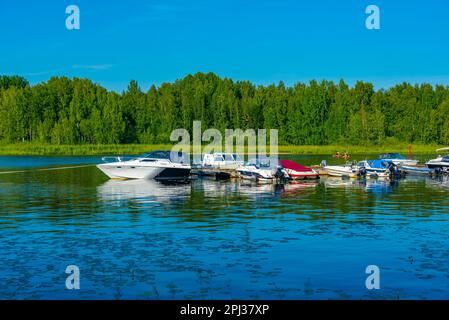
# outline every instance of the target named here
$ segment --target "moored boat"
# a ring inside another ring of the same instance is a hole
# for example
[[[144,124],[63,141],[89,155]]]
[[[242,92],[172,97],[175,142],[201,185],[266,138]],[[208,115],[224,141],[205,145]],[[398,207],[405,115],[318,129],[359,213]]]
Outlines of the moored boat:
[[[438,158],[432,159],[427,162],[426,161],[426,166],[431,169],[435,169],[439,171],[441,171],[445,173],[449,173],[449,154],[445,156],[439,155],[438,154]],[[449,147],[445,148],[443,148],[435,150],[438,152],[443,151],[449,152]]]
[[[432,175],[436,173],[435,169],[431,169],[426,167],[406,166],[401,166],[400,170],[404,173],[408,175]]]
[[[237,153],[227,153],[217,152],[215,153],[207,153],[203,155],[203,159],[201,164],[203,168],[215,169],[234,170],[240,166],[244,164],[244,162]]]
[[[343,165],[327,165],[323,166],[323,170],[327,175],[335,177],[341,177],[356,178],[361,175],[360,174],[359,170],[356,165],[350,164],[347,164]]]
[[[122,157],[113,157],[115,161],[105,163],[97,165],[97,168],[109,177],[113,179],[145,179],[168,180],[186,179],[189,178],[191,169],[185,154],[176,152],[164,151],[154,151],[139,157],[129,159]],[[103,157],[104,161],[112,157]]]
[[[249,162],[241,166],[236,169],[238,175],[241,179],[250,180],[261,182],[273,182],[277,180],[275,179],[282,178],[286,178],[287,176],[284,170],[280,167],[273,167],[268,164],[253,163]]]
[[[412,159],[408,159],[404,156],[399,153],[384,153],[379,156],[379,159],[393,162],[395,165],[399,165],[414,166],[418,165],[419,161],[417,160]]]
[[[372,177],[387,178],[394,175],[399,175],[399,171],[397,167],[392,160],[377,159],[375,160],[367,160],[361,161],[356,164],[361,174],[365,173],[367,177]]]
[[[309,167],[303,166],[293,161],[289,160],[280,160],[280,164],[285,171],[288,175],[289,178],[294,179],[315,179],[319,178],[319,174],[316,171]]]

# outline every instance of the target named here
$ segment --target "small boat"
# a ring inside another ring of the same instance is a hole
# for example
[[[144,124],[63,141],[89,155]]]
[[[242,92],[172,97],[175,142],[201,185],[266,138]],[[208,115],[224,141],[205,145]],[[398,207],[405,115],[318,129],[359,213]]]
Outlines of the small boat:
[[[214,153],[208,153],[204,154],[201,163],[194,163],[192,166],[192,173],[197,175],[201,177],[212,177],[218,180],[226,180],[237,176],[236,169],[240,166],[244,164],[239,155],[235,153],[227,153],[218,152]]]
[[[186,179],[190,177],[191,165],[185,162],[188,162],[185,154],[176,152],[164,151],[154,151],[147,154],[134,158],[128,160],[123,157],[112,157],[116,161],[97,165],[97,168],[109,177],[113,179],[145,179],[168,180]],[[108,157],[103,157],[103,161],[107,161]]]
[[[435,171],[436,170],[425,167],[407,166],[401,166],[399,170],[408,175],[431,175],[435,174]]]
[[[377,159],[375,160],[366,160],[358,162],[357,165],[361,174],[367,174],[365,176],[377,178],[375,177],[385,178],[389,177],[393,175],[400,175],[397,167],[392,160]]]
[[[434,159],[429,160],[426,164],[428,168],[437,170],[445,173],[449,173],[449,154],[445,156],[438,155],[438,157]],[[445,148],[443,148],[435,150],[438,152],[443,151],[449,151],[449,147]]]
[[[288,177],[287,176],[284,170],[280,167],[273,167],[268,164],[265,164],[249,162],[237,168],[238,175],[241,179],[250,180],[261,182],[274,182],[278,178]]]
[[[323,166],[323,171],[328,175],[334,177],[341,177],[356,178],[360,175],[359,168],[351,163],[348,163],[344,165],[330,165],[332,166],[327,165]]]
[[[214,153],[212,154],[204,154],[203,157],[202,164],[201,164],[203,168],[216,169],[234,170],[238,167],[244,164],[244,162],[237,153]]]
[[[289,178],[294,179],[315,179],[319,178],[319,174],[316,171],[309,167],[303,166],[293,161],[289,160],[280,160],[280,164],[285,171],[287,173]]]
[[[380,161],[381,160],[386,160],[391,161],[396,165],[416,166],[419,162],[418,160],[408,159],[404,156],[399,153],[384,153],[379,156]]]

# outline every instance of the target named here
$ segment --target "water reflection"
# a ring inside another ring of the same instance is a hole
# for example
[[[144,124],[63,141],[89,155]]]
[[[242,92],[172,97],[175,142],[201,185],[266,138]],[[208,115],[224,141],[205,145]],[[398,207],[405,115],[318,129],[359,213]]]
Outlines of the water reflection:
[[[355,189],[375,193],[391,193],[398,184],[398,180],[392,179],[347,179],[328,177],[326,178],[322,178],[321,181],[324,184],[325,188],[343,188],[349,191]]]
[[[153,201],[162,203],[171,201],[175,199],[178,201],[182,198],[188,197],[191,192],[191,185],[184,183],[165,183],[152,180],[139,179],[133,180],[112,180],[112,179],[97,187],[97,193],[99,200],[106,201],[115,201],[135,199],[139,199],[143,201],[149,202]]]
[[[443,175],[445,176],[440,176],[429,178],[426,179],[426,185],[429,187],[442,190],[442,191],[446,191],[449,190],[449,176],[447,175]]]

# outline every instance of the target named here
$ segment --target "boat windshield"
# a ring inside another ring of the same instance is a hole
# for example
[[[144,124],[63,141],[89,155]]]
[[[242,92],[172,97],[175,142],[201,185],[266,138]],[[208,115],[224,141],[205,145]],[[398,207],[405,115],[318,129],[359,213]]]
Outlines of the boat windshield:
[[[448,156],[444,156],[442,159],[442,162],[449,162],[449,154]]]
[[[223,162],[224,160],[223,156],[221,155],[215,155],[214,158],[214,162]]]
[[[269,168],[270,166],[270,165],[269,161],[265,160],[265,162],[261,162],[261,160],[259,159],[255,160],[251,160],[245,163],[245,166],[253,166],[259,169],[260,168]]]
[[[152,159],[158,159],[169,160],[173,162],[177,162],[184,163],[187,158],[186,159],[186,154],[182,152],[161,151],[157,150],[159,151],[154,151],[143,155],[141,158]]]
[[[225,161],[229,161],[231,162],[235,161],[232,154],[224,154]]]

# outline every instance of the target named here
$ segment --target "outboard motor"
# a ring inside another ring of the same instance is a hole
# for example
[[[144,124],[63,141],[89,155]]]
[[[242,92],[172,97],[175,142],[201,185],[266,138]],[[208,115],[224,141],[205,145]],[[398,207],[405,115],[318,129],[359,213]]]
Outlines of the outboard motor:
[[[290,178],[288,174],[284,169],[285,168],[283,168],[279,166],[276,171],[275,176],[277,178],[286,179]]]
[[[390,173],[390,175],[394,176],[398,176],[399,175],[399,171],[397,167],[394,163],[390,163],[388,167],[388,169]]]
[[[327,166],[327,161],[326,160],[322,160],[320,164],[322,166],[320,167],[324,167],[323,168]]]
[[[358,171],[358,175],[361,177],[366,177],[367,173],[366,169],[363,165],[363,167],[360,167]]]

